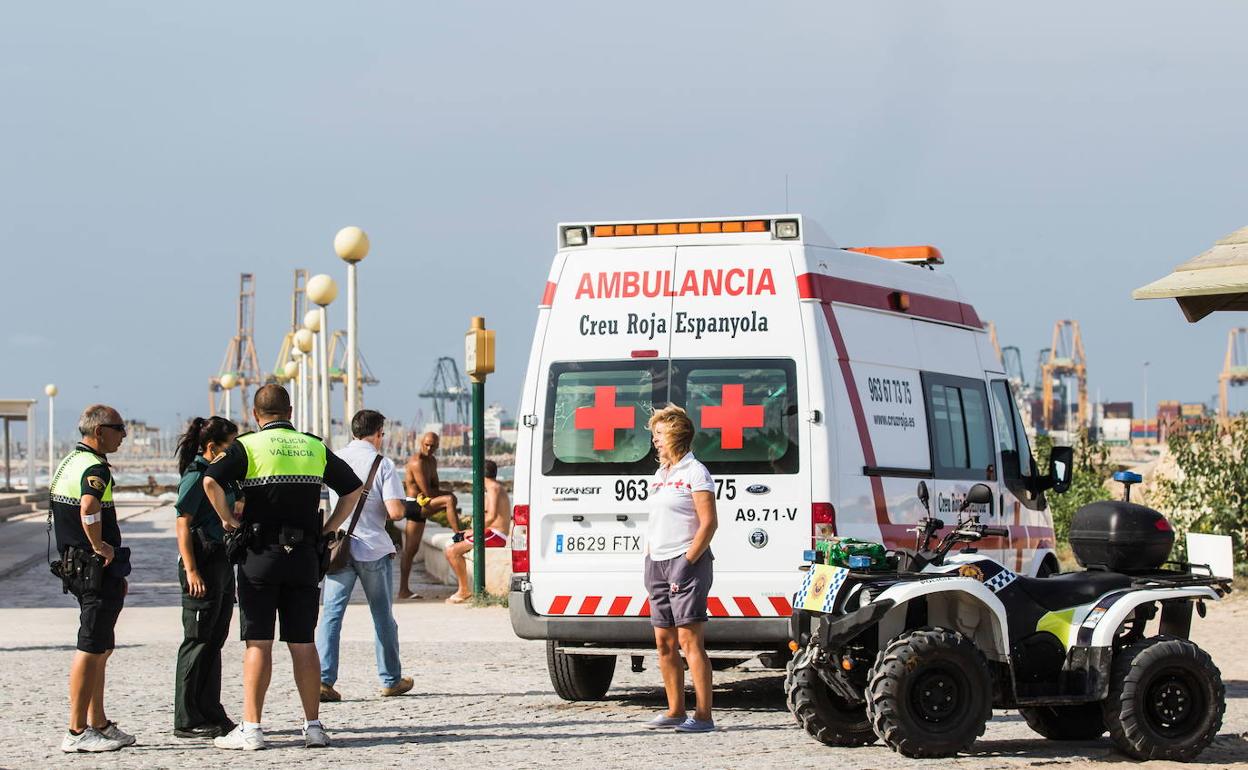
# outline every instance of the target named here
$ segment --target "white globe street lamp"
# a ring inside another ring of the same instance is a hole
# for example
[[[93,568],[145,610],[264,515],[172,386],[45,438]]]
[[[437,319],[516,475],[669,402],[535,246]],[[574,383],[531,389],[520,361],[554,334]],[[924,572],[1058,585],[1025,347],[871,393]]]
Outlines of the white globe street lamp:
[[[346,409],[345,422],[352,419],[358,407],[357,400],[359,381],[357,343],[358,320],[357,315],[357,286],[356,265],[366,257],[370,248],[370,243],[366,234],[359,227],[349,226],[341,229],[334,237],[334,249],[337,255],[347,263],[347,352]]]
[[[308,328],[300,328],[294,335],[294,352],[298,366],[298,381],[299,407],[298,422],[301,431],[309,431],[309,395],[308,356],[314,348],[314,335]]]
[[[317,337],[321,327],[321,319],[319,310],[310,308],[305,315],[303,325],[311,342],[310,349],[304,352],[310,353],[310,365],[311,369],[309,402],[311,406],[306,416],[311,420],[307,431],[323,435],[321,428],[321,406],[320,391],[321,383]]]
[[[228,420],[232,419],[231,396],[232,389],[236,387],[238,383],[238,379],[236,375],[232,373],[225,373],[220,378],[220,386],[225,390],[224,406],[225,418]]]
[[[48,398],[48,483],[50,489],[52,479],[55,469],[54,432],[54,404],[58,389],[55,384],[47,384],[44,389],[45,393]],[[34,482],[31,478],[29,486],[33,492],[34,486]]]
[[[338,287],[332,277],[326,274],[318,274],[309,279],[306,285],[306,296],[315,304],[319,306],[319,334],[318,351],[321,385],[320,398],[321,434],[327,447],[332,449],[332,422],[330,410],[330,388],[327,340],[329,330],[326,307],[337,297]]]

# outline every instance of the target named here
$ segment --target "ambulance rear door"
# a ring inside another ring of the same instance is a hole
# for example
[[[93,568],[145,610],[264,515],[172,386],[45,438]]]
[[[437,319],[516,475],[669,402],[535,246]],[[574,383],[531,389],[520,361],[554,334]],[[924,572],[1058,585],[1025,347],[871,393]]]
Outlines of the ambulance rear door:
[[[667,402],[672,298],[670,288],[677,250],[667,247],[570,249],[552,301],[536,396],[539,424],[533,458],[530,552],[533,608],[541,615],[636,616],[643,614],[645,599],[642,578],[648,484],[658,465],[646,424],[654,408]]]
[[[753,244],[722,246],[682,246],[677,249],[675,293],[671,339],[671,399],[686,408],[696,429],[692,452],[709,469],[715,481],[719,527],[712,544],[715,560],[715,584],[708,610],[712,616],[786,615],[794,571],[811,542],[811,516],[807,426],[802,410],[807,408],[804,336],[791,250],[789,245]]]

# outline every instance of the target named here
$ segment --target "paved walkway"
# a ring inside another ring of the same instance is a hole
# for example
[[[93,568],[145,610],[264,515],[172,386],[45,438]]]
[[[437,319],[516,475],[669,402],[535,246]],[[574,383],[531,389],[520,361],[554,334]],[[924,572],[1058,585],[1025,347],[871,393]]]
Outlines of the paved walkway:
[[[0,768],[63,766],[124,768],[207,767],[385,767],[624,767],[875,768],[930,767],[1009,768],[1048,765],[1079,767],[1124,761],[1106,741],[1060,744],[1039,739],[1014,712],[998,712],[972,756],[915,763],[878,746],[852,750],[831,750],[805,736],[785,710],[777,672],[736,671],[716,673],[717,734],[693,736],[650,732],[638,726],[664,703],[656,669],[634,674],[621,663],[608,702],[571,704],[554,697],[546,674],[543,644],[514,638],[504,609],[449,607],[436,600],[407,603],[397,609],[405,671],[417,681],[411,696],[378,699],[370,624],[365,606],[352,604],[345,623],[341,682],[345,702],[326,705],[322,715],[338,748],[320,752],[302,750],[297,727],[301,724],[287,656],[279,651],[264,722],[275,750],[239,756],[171,736],[172,677],[180,631],[171,512],[166,508],[137,515],[122,526],[135,552],[133,595],[118,627],[119,648],[110,665],[109,714],[139,736],[140,744],[115,755],[63,757],[57,750],[65,719],[65,669],[71,657],[77,614],[41,562],[0,582]],[[1215,746],[1201,756],[1206,766],[1248,765],[1248,664],[1237,638],[1248,626],[1248,601],[1211,607],[1209,619],[1197,623],[1196,639],[1212,653],[1228,683],[1228,717]],[[239,642],[227,644],[224,680],[225,703],[237,719],[241,695]]]

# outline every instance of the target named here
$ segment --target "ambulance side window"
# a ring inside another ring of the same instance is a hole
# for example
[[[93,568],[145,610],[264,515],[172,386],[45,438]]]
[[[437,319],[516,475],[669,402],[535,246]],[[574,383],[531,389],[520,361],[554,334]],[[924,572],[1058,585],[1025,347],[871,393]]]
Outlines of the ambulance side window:
[[[992,480],[996,478],[995,457],[987,396],[983,382],[966,378],[928,373],[923,373],[922,377],[932,457],[932,465],[935,477],[945,479]]]
[[[1007,381],[1003,380],[995,380],[990,384],[995,418],[999,427],[998,442],[1002,465],[1002,478],[1008,482],[1013,481],[1029,482],[1035,475],[1035,466],[1020,413]]]

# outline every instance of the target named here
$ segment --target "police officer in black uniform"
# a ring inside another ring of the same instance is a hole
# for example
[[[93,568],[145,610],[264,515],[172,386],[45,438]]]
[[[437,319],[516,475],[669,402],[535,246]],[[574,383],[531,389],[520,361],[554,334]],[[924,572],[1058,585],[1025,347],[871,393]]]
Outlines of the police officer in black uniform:
[[[124,603],[130,566],[128,549],[123,547],[113,500],[113,481],[106,455],[117,450],[127,434],[120,414],[108,405],[97,404],[87,407],[79,418],[80,443],[59,465],[50,483],[50,518],[55,530],[59,559],[52,565],[67,593],[72,593],[80,606],[80,627],[69,681],[70,713],[68,731],[61,744],[65,753],[113,751],[135,743],[135,737],[123,731],[104,714],[104,690],[107,663],[115,646],[114,628]]]
[[[204,490],[228,532],[240,529],[246,544],[238,570],[237,583],[242,636],[245,643],[243,724],[227,735],[213,739],[218,748],[252,750],[266,747],[260,721],[272,664],[272,646],[279,618],[281,640],[289,644],[295,679],[305,713],[304,736],[308,748],[329,746],[329,740],[319,720],[320,664],[314,640],[319,608],[322,533],[334,533],[355,507],[362,484],[348,464],[329,451],[319,438],[296,431],[290,422],[291,408],[289,394],[281,385],[268,384],[256,391],[253,413],[261,429],[238,437],[228,450],[204,471]],[[224,489],[231,482],[241,482],[247,502],[241,524],[232,513]],[[341,495],[332,515],[323,523],[320,508],[322,483]]]

